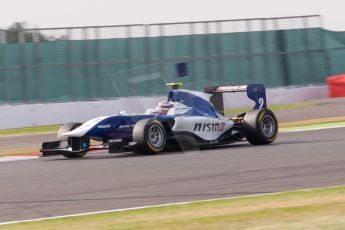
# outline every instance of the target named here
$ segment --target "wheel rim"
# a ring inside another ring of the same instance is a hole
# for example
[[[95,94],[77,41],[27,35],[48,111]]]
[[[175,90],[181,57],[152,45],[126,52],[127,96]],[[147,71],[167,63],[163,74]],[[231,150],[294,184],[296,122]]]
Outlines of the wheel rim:
[[[152,125],[149,130],[149,134],[148,137],[150,144],[156,148],[160,148],[163,143],[164,140],[162,128],[157,125]]]
[[[270,138],[271,137],[275,134],[275,126],[276,128],[275,122],[272,116],[268,115],[265,115],[262,120],[261,125],[262,132],[265,136]]]

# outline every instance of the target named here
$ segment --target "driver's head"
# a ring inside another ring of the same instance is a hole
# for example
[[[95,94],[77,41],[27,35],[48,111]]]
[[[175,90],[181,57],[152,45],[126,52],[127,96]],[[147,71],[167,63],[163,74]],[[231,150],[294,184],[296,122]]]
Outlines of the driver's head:
[[[157,108],[159,112],[160,115],[166,115],[171,108],[173,108],[173,104],[170,102],[165,101],[161,101],[160,103],[159,101]]]
[[[178,90],[179,86],[178,84],[174,84],[172,87],[172,90]]]

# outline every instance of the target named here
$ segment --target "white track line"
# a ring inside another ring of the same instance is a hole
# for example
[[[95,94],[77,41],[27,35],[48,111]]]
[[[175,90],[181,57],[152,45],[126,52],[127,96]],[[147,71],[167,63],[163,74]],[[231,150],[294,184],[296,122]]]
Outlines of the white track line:
[[[37,159],[40,157],[38,156],[3,156],[5,157],[0,157],[0,163],[7,162],[19,161],[26,160],[30,160]]]
[[[194,203],[207,202],[223,200],[236,199],[243,198],[258,197],[270,195],[280,195],[286,193],[293,192],[297,192],[310,191],[316,189],[333,188],[341,186],[345,186],[345,185],[336,185],[334,186],[318,187],[298,190],[294,190],[278,192],[266,193],[250,195],[232,197],[220,198],[201,200],[190,201],[184,202],[171,203],[158,205],[145,206],[128,208],[101,211],[82,213],[76,214],[64,215],[49,217],[33,219],[22,220],[18,221],[14,221],[4,222],[0,223],[0,226],[3,225],[15,224],[20,223],[35,222],[40,221],[57,219],[73,217],[77,217],[91,215],[110,213],[117,212],[136,210],[140,210],[150,208],[154,208],[171,206],[182,205],[186,205]]]

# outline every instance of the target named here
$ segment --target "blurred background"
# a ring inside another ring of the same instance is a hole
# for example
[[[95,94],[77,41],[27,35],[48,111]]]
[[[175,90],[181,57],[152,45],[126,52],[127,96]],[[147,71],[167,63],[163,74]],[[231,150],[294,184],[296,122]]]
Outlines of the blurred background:
[[[299,103],[305,101],[325,99],[335,91],[335,96],[343,96],[345,74],[345,18],[339,1],[333,0],[325,1],[299,0],[281,1],[269,0],[255,1],[215,0],[211,1],[183,0],[166,1],[154,0],[139,1],[131,0],[91,0],[86,2],[82,0],[67,1],[39,0],[25,1],[14,0],[3,3],[0,25],[0,129],[60,124],[73,121],[83,121],[102,115],[116,114],[124,110],[130,113],[140,113],[156,105],[159,100],[165,100],[169,88],[163,84],[170,82],[185,82],[185,88],[202,91],[205,86],[262,83],[267,87],[268,105],[277,104]],[[225,107],[229,109],[252,105],[243,95],[226,94]],[[186,62],[185,76],[178,76],[176,66]],[[334,79],[332,84],[328,84],[329,76],[341,75],[341,78]]]
[[[233,84],[264,83],[267,87],[296,86],[315,84],[325,84],[325,77],[345,72],[344,58],[345,54],[345,33],[330,31],[322,28],[322,18],[318,15],[305,15],[307,16],[210,21],[126,25],[47,28],[27,28],[26,23],[15,23],[5,30],[0,30],[0,104],[79,101],[134,96],[162,95],[162,83],[178,81],[174,64],[184,62],[188,64],[188,77],[183,78],[187,88],[201,89],[210,84]]]

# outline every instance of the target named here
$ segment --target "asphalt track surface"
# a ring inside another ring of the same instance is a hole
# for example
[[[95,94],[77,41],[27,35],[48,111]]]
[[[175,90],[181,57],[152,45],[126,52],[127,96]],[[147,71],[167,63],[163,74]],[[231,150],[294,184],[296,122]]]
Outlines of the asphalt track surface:
[[[66,159],[62,157],[44,158],[34,160],[0,163],[0,222],[29,219],[96,211],[187,201],[215,198],[257,194],[326,186],[345,184],[345,128],[332,129],[280,134],[277,140],[274,144],[266,146],[252,146],[246,143],[235,144],[228,147],[216,148],[193,152],[175,152],[165,153],[154,156],[144,156],[132,154],[110,155],[103,152],[90,154],[81,159]]]

